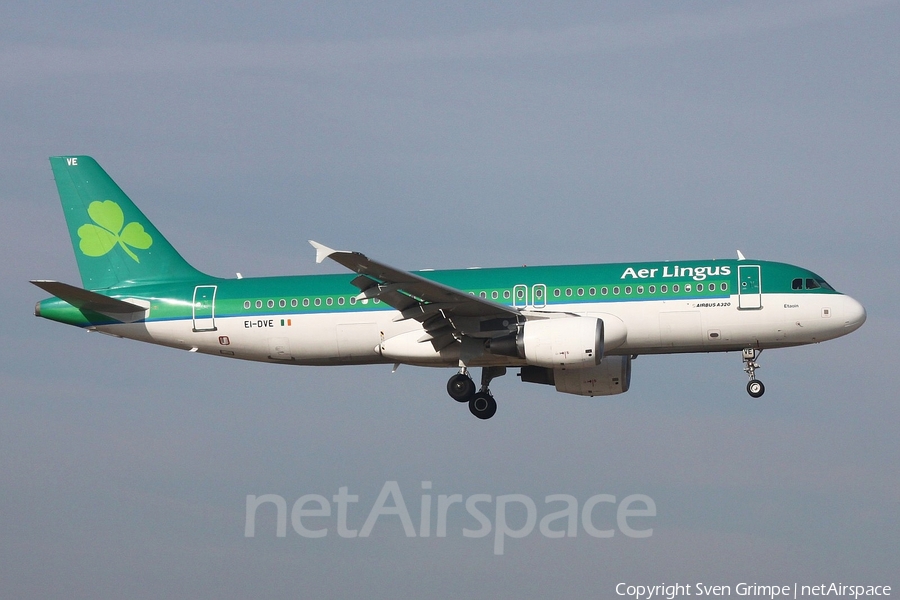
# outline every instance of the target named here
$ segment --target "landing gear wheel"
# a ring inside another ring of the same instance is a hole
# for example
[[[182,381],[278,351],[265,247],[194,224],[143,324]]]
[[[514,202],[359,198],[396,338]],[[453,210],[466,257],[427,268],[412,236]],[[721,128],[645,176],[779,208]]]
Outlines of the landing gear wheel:
[[[755,375],[756,371],[761,366],[756,362],[763,351],[751,347],[743,348],[742,357],[745,366],[744,369],[750,380],[747,385],[747,391],[750,396],[754,398],[759,398],[765,393],[765,387],[762,382],[757,379]]]
[[[764,384],[760,380],[752,379],[747,385],[747,391],[750,396],[754,398],[758,398],[762,396],[765,392],[765,388]]]
[[[496,414],[497,406],[496,402],[491,394],[487,392],[479,392],[473,396],[469,402],[469,409],[472,414],[477,417],[484,420],[489,419]]]
[[[447,385],[447,390],[449,395],[458,402],[469,402],[475,393],[475,384],[467,374],[459,373],[449,379]]]

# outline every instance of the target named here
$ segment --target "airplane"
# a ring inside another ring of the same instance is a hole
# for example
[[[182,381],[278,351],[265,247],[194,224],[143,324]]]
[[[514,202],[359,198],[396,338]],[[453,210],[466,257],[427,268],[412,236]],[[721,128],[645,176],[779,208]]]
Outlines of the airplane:
[[[489,386],[493,379],[516,367],[523,382],[551,385],[559,392],[585,396],[615,395],[629,391],[633,359],[643,354],[741,351],[749,396],[759,398],[766,388],[756,375],[762,350],[818,343],[848,334],[866,322],[866,311],[858,301],[837,291],[813,271],[785,263],[749,260],[738,251],[738,259],[405,271],[351,251],[338,251],[311,240],[318,264],[329,258],[351,273],[296,276],[218,278],[192,268],[92,157],[71,155],[49,158],[84,287],[48,280],[31,282],[54,296],[36,303],[35,316],[106,334],[216,356],[280,364],[319,365],[402,364],[456,369],[447,384],[448,394],[480,419],[490,419],[498,408]],[[480,386],[476,388],[469,369],[481,368]]]

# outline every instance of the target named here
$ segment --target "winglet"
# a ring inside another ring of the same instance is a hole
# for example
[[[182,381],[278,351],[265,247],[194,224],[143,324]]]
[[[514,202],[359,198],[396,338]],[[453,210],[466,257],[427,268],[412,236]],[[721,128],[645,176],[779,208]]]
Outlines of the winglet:
[[[738,261],[742,261],[747,259],[745,257],[740,250],[737,250]]]
[[[307,240],[316,250],[316,262],[321,263],[332,254],[338,251],[319,243],[312,240]]]

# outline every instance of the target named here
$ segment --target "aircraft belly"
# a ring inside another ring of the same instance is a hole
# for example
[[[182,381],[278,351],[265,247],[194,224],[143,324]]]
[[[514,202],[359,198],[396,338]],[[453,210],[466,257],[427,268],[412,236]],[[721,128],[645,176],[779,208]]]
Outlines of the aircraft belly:
[[[123,329],[127,327],[129,335],[122,335],[131,339],[137,339],[156,344],[188,350],[196,346],[190,320],[162,320],[133,324],[129,326],[115,326]],[[129,334],[137,333],[133,326],[142,326],[146,333],[147,339],[133,337]]]
[[[375,349],[382,339],[378,324],[374,322],[356,322],[354,323],[339,323],[336,327],[336,334],[338,355],[341,359],[358,358],[375,358],[379,356]]]
[[[288,333],[294,359],[302,363],[323,364],[359,364],[384,362],[382,358],[375,350],[381,340],[382,331],[390,320],[391,312],[360,312],[358,313],[334,313],[318,315],[303,315],[292,318]]]
[[[388,362],[376,350],[384,337],[410,331],[424,335],[421,325],[413,320],[394,324],[390,318],[394,312],[314,315],[281,315],[277,317],[259,316],[249,319],[242,317],[217,317],[215,330],[197,332],[193,330],[190,320],[174,320],[103,326],[97,329],[111,334],[147,342],[210,354],[249,360],[321,365],[326,364],[367,364]]]

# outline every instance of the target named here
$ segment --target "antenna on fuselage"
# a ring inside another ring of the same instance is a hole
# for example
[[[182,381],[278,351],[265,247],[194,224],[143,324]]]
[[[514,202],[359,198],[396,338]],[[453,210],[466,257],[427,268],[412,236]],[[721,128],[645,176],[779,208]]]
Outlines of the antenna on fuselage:
[[[743,254],[740,250],[737,250],[737,252],[738,260],[741,261],[746,260],[745,256]]]

